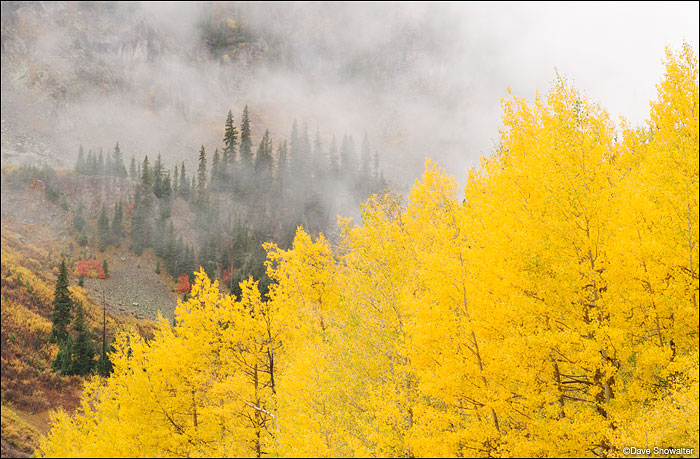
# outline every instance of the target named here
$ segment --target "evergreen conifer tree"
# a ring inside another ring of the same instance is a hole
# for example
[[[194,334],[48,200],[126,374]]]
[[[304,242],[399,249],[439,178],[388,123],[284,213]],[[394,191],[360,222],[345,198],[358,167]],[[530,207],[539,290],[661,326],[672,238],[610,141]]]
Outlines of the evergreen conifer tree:
[[[114,149],[112,157],[112,175],[119,177],[127,177],[127,172],[124,163],[123,157],[118,142],[117,142]]]
[[[161,197],[166,199],[170,197],[172,195],[172,191],[170,175],[170,171],[168,171],[166,175],[164,177],[162,181],[161,190]]]
[[[80,144],[77,162],[75,167],[75,171],[80,174],[86,173],[85,172],[85,159],[84,150],[82,144]]]
[[[181,166],[180,173],[179,188],[179,195],[187,200],[189,194],[190,186],[186,174],[184,160]]]
[[[178,172],[178,166],[176,163],[173,176],[172,191],[172,196],[177,197],[179,193],[179,188],[178,181],[179,177]]]
[[[276,178],[276,183],[278,191],[283,192],[288,183],[287,174],[288,176],[289,170],[287,148],[287,144],[286,139],[284,142],[280,142],[278,148],[278,156]]]
[[[159,153],[156,161],[152,169],[153,187],[154,194],[159,198],[163,197],[162,196],[163,178],[163,169],[161,157],[161,154]]]
[[[92,150],[89,150],[88,153],[87,157],[86,174],[91,175],[97,175],[98,173],[98,165],[97,158],[95,154]]]
[[[205,149],[203,145],[202,145],[199,152],[199,161],[197,183],[197,202],[200,206],[204,206],[207,200],[206,191],[207,174],[206,155]]]
[[[147,154],[144,159],[143,164],[141,170],[141,184],[145,192],[150,191],[153,183],[153,180],[148,158]]]
[[[129,170],[129,176],[131,180],[136,181],[138,178],[136,166],[136,162],[134,157],[132,154]]]
[[[121,201],[117,202],[119,203],[115,203],[113,216],[112,223],[112,239],[117,245],[120,238],[124,235],[123,220],[123,210]]]
[[[58,342],[59,348],[58,352],[52,366],[53,370],[62,374],[71,374],[72,366],[73,342],[72,338],[69,334],[66,338]]]
[[[83,206],[80,202],[76,210],[73,222],[74,229],[79,233],[84,229],[86,223],[83,214]]]
[[[110,240],[110,227],[105,206],[103,203],[98,219],[97,223],[97,227],[98,249],[103,252],[109,244]]]
[[[221,164],[219,152],[217,147],[215,151],[212,161],[211,173],[211,177],[210,182],[212,190],[218,190],[221,185],[221,180],[223,164]]]
[[[88,238],[86,228],[87,227],[83,226],[79,233],[77,241],[78,243],[81,247],[85,247],[88,243]]]
[[[71,369],[71,374],[84,375],[90,372],[94,365],[93,358],[95,354],[94,343],[90,336],[88,325],[85,319],[83,307],[81,303],[77,303],[76,308],[76,315],[73,324],[73,331],[75,335],[72,348]]]
[[[142,253],[144,249],[151,246],[151,224],[149,220],[151,211],[151,202],[148,193],[142,194],[141,190],[137,190],[135,195],[133,215],[131,225],[132,250],[138,255]]]
[[[99,158],[98,156],[96,175],[104,175],[105,173],[105,164],[103,152],[101,148],[100,147],[99,154]]]
[[[241,167],[245,170],[251,168],[253,164],[252,151],[252,146],[248,106],[245,105],[242,116],[241,127],[240,159]]]
[[[68,286],[68,277],[67,268],[65,263],[65,259],[62,259],[56,284],[53,303],[52,301],[53,309],[51,317],[52,321],[52,325],[51,342],[60,342],[65,340],[69,337],[68,328],[72,318],[73,303]]]
[[[224,169],[230,164],[233,164],[237,161],[235,156],[238,137],[238,133],[236,128],[233,123],[233,118],[231,110],[229,110],[225,125],[223,159]]]
[[[272,142],[269,134],[269,130],[266,130],[260,143],[257,151],[255,163],[255,168],[256,172],[270,171],[272,164]]]

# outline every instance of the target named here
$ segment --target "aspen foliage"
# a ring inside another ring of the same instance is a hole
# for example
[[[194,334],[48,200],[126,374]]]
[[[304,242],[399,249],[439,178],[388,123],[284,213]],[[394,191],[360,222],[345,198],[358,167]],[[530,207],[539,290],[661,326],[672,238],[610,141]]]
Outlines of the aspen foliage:
[[[273,280],[268,297],[262,299],[254,281],[241,283],[241,298],[223,295],[201,270],[197,275],[189,300],[178,305],[176,325],[162,321],[156,337],[148,343],[134,334],[121,336],[111,357],[115,371],[108,380],[94,379],[86,387],[82,408],[74,415],[55,413],[51,432],[37,451],[44,456],[521,456],[621,456],[624,446],[698,447],[698,61],[687,44],[678,54],[667,50],[665,79],[660,83],[648,126],[634,129],[624,121],[617,127],[606,112],[559,78],[547,96],[530,103],[515,96],[504,101],[500,149],[468,173],[463,197],[458,197],[458,183],[430,160],[404,203],[393,194],[375,195],[364,205],[361,226],[342,220],[342,235],[336,247],[322,236],[315,241],[300,227],[289,251],[266,243],[268,276]]]

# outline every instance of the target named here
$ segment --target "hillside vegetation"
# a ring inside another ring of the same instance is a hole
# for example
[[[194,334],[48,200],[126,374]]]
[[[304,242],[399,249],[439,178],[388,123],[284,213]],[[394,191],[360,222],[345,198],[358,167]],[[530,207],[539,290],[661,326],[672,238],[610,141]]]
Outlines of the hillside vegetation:
[[[14,455],[18,452],[30,454],[38,444],[39,432],[46,433],[48,429],[48,411],[59,407],[71,411],[77,406],[82,390],[83,378],[58,374],[51,369],[59,347],[50,341],[52,325],[51,316],[55,280],[61,255],[71,255],[61,249],[62,245],[52,229],[36,225],[20,225],[3,217],[1,238],[2,252],[2,298],[1,364],[3,457]],[[84,289],[73,284],[70,288],[73,299],[83,305],[89,325],[95,338],[101,334],[103,314],[102,308]],[[110,341],[117,332],[129,330],[147,336],[152,325],[145,321],[139,322],[127,315],[119,315],[109,312],[106,324]]]
[[[56,412],[50,434],[40,442],[39,456],[358,456],[522,456],[621,456],[626,446],[693,448],[668,455],[698,453],[698,59],[688,45],[677,53],[666,53],[666,72],[645,129],[613,124],[607,113],[560,79],[546,96],[531,103],[515,97],[505,101],[500,148],[469,173],[463,195],[458,195],[456,181],[430,160],[405,203],[389,194],[372,196],[365,205],[361,227],[342,220],[342,236],[337,245],[299,229],[289,251],[266,243],[269,293],[264,297],[253,279],[240,283],[240,296],[228,295],[200,269],[188,299],[178,305],[175,324],[162,320],[152,341],[131,333],[119,335],[112,358],[114,373],[107,379],[91,379],[77,413]]]

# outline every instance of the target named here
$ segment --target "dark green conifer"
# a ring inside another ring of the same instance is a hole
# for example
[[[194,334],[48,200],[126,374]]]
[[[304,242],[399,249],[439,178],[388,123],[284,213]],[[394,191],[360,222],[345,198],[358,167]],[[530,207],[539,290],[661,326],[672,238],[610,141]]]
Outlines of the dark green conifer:
[[[56,284],[53,303],[52,301],[53,309],[51,318],[52,320],[52,325],[51,342],[60,342],[65,340],[69,337],[68,328],[72,318],[73,303],[68,286],[68,277],[67,268],[65,263],[65,259],[62,259]]]
[[[252,146],[249,114],[247,105],[245,105],[242,116],[241,127],[240,159],[241,166],[244,170],[253,166],[252,150]]]
[[[110,243],[110,227],[105,206],[103,204],[98,218],[97,225],[97,230],[98,248],[102,253]]]
[[[116,202],[114,208],[114,212],[112,222],[112,238],[115,243],[118,243],[119,239],[124,236],[123,219],[123,210],[121,201],[117,203]]]
[[[229,110],[225,125],[225,131],[223,140],[224,142],[223,159],[224,169],[227,166],[236,162],[236,158],[235,156],[238,137],[238,133],[236,128],[233,123],[233,118],[231,110]]]
[[[141,170],[141,184],[145,191],[150,190],[153,184],[153,180],[148,158],[147,154],[144,159],[143,164]]]
[[[202,145],[199,152],[199,164],[198,168],[197,189],[197,202],[200,206],[204,206],[207,200],[206,190],[207,174],[206,154],[204,146]]]
[[[71,374],[82,375],[86,375],[91,371],[94,365],[95,348],[94,343],[90,335],[88,325],[85,319],[83,308],[81,303],[77,303],[76,308],[76,315],[73,324],[73,331],[75,335],[72,348],[71,369]]]
[[[131,180],[136,181],[138,178],[136,166],[136,162],[134,157],[132,154],[129,170],[129,176]]]

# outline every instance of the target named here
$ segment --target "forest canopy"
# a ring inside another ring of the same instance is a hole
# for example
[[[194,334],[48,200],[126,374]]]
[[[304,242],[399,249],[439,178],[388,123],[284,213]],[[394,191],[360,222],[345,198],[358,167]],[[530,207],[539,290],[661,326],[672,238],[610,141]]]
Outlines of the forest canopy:
[[[688,44],[676,53],[666,51],[665,72],[646,127],[617,126],[604,111],[562,79],[532,103],[514,96],[504,101],[500,148],[469,172],[463,195],[458,195],[458,183],[430,160],[404,204],[395,194],[374,195],[365,203],[360,227],[341,219],[341,240],[333,245],[322,235],[313,240],[301,226],[289,251],[266,243],[269,292],[263,297],[252,279],[241,283],[239,297],[224,294],[200,269],[187,301],[179,302],[175,324],[162,320],[154,339],[146,341],[136,333],[120,335],[111,358],[115,372],[107,379],[95,377],[86,386],[81,408],[76,414],[54,413],[52,430],[36,452],[39,456],[594,456],[620,456],[623,446],[698,447],[698,59]]]

